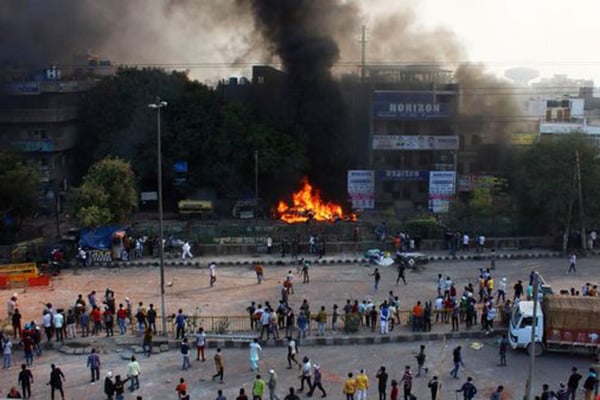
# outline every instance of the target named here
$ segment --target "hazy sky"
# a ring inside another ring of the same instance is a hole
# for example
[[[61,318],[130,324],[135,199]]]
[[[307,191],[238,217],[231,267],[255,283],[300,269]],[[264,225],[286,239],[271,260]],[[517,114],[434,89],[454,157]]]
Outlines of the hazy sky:
[[[484,62],[492,70],[499,71],[512,66],[530,66],[540,70],[542,76],[549,76],[555,73],[566,73],[574,78],[594,79],[596,87],[600,82],[600,54],[596,41],[600,36],[600,2],[593,0],[421,0],[412,2],[419,22],[428,27],[444,26],[454,31],[460,41],[467,51],[469,59],[464,61]],[[387,7],[399,2],[391,0],[364,0],[365,8],[377,13],[390,11]]]

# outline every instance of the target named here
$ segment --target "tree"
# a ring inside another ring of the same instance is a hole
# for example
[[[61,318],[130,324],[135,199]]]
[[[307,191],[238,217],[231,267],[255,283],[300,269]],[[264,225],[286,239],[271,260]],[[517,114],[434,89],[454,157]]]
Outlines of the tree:
[[[20,156],[10,153],[0,153],[0,194],[0,210],[3,216],[10,215],[19,219],[32,213],[35,209],[37,201],[37,191],[39,186],[40,178],[39,173],[34,168],[27,165]]]
[[[542,141],[524,153],[519,161],[517,185],[519,200],[519,208],[523,216],[528,217],[530,221],[545,229],[546,233],[561,236],[567,226],[570,204],[572,204],[572,216],[578,216],[582,212],[585,218],[580,222],[578,217],[572,219],[576,226],[582,222],[587,226],[590,221],[596,221],[600,216],[600,189],[597,184],[600,180],[600,161],[598,157],[598,148],[591,143],[583,134],[575,133],[562,137]],[[576,154],[579,154],[579,167],[581,175],[582,198],[583,210],[579,209],[576,176],[577,171]]]
[[[73,209],[75,217],[81,225],[95,227],[112,223],[119,223],[123,221],[126,215],[137,207],[138,197],[135,187],[135,179],[134,174],[129,163],[119,158],[108,157],[94,164],[83,179],[82,185],[74,190],[73,197]]]

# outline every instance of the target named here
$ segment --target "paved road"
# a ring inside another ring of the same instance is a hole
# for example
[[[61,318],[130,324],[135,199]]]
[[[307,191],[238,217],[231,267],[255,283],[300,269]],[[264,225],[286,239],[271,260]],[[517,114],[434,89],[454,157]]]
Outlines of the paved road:
[[[479,267],[486,265],[480,261],[430,263],[423,268],[407,274],[408,285],[395,286],[395,270],[382,268],[383,281],[377,294],[372,291],[372,266],[330,264],[314,267],[311,272],[311,284],[298,284],[292,302],[297,307],[302,298],[308,298],[313,307],[343,303],[346,298],[386,298],[389,290],[394,290],[400,297],[402,304],[408,307],[418,299],[432,299],[435,295],[437,274],[449,275],[461,286],[474,281]],[[180,307],[190,311],[197,305],[201,305],[203,314],[241,314],[250,300],[275,302],[278,297],[279,286],[289,266],[266,267],[266,282],[258,286],[250,266],[219,267],[216,287],[209,288],[207,268],[167,268],[166,279],[173,284],[167,288],[168,311],[173,312]],[[73,303],[78,292],[85,294],[94,288],[100,292],[108,285],[116,291],[118,301],[127,295],[136,303],[140,301],[158,303],[158,268],[139,267],[123,269],[102,268],[82,271],[78,274],[66,270],[49,288],[17,290],[26,319],[40,319],[41,302],[50,301],[59,306]],[[372,378],[380,364],[385,364],[398,378],[405,364],[414,365],[414,355],[419,343],[360,346],[343,346],[307,347],[301,351],[319,362],[323,367],[330,398],[341,398],[341,381],[348,371],[366,368]],[[180,375],[191,382],[193,399],[212,399],[219,385],[206,380],[214,368],[211,362],[201,365],[194,363],[192,369],[182,375],[178,368],[181,357],[175,350],[143,361],[142,390],[145,399],[160,399],[175,398],[174,386]],[[493,340],[484,342],[484,347],[478,351],[469,348],[469,340],[460,340],[465,350],[466,373],[473,375],[481,391],[489,391],[499,383],[512,388],[505,399],[521,398],[526,374],[527,356],[522,353],[510,354],[508,368],[498,368]],[[580,258],[577,275],[565,275],[566,259],[548,259],[506,260],[497,263],[496,278],[507,276],[510,286],[518,279],[526,280],[530,271],[538,270],[555,289],[575,287],[579,288],[587,281],[598,282],[598,258]],[[50,351],[35,363],[34,373],[38,379],[34,391],[44,391],[37,399],[49,399],[46,384],[50,362],[63,365],[67,376],[68,399],[102,399],[99,385],[90,386],[84,356],[68,356]],[[543,381],[555,385],[566,378],[571,365],[586,369],[590,360],[581,356],[549,355],[539,359],[536,382],[539,387]],[[243,384],[249,387],[253,375],[249,370],[247,350],[226,349],[227,380],[224,386],[228,399]],[[452,391],[460,383],[448,379],[451,350],[458,342],[454,340],[444,344],[440,341],[428,342],[429,362],[444,378],[444,399],[454,399]],[[262,366],[263,371],[273,367],[280,372],[280,388],[296,382],[296,374],[285,370],[284,348],[265,349]],[[109,368],[124,374],[126,362],[120,358],[125,350],[106,344],[103,352],[104,372]],[[0,393],[16,380],[17,369],[0,373]],[[426,395],[424,379],[416,382],[416,395],[421,399]],[[18,353],[15,358],[19,364],[23,359]],[[371,389],[370,399],[377,394]],[[7,298],[13,291],[4,291]]]

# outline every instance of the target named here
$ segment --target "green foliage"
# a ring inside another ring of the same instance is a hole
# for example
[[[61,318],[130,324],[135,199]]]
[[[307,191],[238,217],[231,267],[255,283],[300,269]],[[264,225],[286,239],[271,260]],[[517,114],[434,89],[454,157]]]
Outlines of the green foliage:
[[[268,198],[274,195],[283,184],[295,183],[307,165],[305,154],[306,141],[296,131],[278,129],[269,121],[259,119],[251,108],[232,103],[224,106],[215,91],[197,81],[190,81],[185,74],[177,72],[168,73],[158,69],[121,68],[115,76],[104,79],[87,94],[80,115],[84,138],[78,145],[79,169],[86,170],[91,162],[113,154],[130,161],[141,190],[156,190],[157,172],[157,124],[156,111],[146,106],[156,101],[156,96],[169,103],[161,110],[163,181],[166,206],[194,192],[199,188],[214,188],[220,196],[234,199],[241,195],[254,192],[254,151],[259,151],[259,177],[261,197]],[[175,185],[177,176],[172,167],[179,160],[188,161],[188,173]]]
[[[423,217],[416,218],[406,221],[403,226],[405,230],[413,237],[420,237],[423,239],[436,239],[443,238],[444,230],[443,226],[439,224],[435,217],[429,216],[425,216]]]
[[[561,233],[566,227],[569,204],[573,200],[573,216],[579,215],[577,188],[575,184],[576,164],[576,154],[579,154],[581,178],[582,196],[586,220],[595,222],[600,216],[600,188],[597,183],[600,182],[600,164],[597,147],[593,146],[583,134],[573,134],[553,140],[542,141],[537,145],[531,148],[522,155],[518,172],[517,187],[519,198],[519,207],[522,213],[534,222],[544,227],[548,233]],[[572,222],[578,222],[578,218],[574,218]]]
[[[137,207],[137,193],[135,189],[135,178],[129,163],[119,158],[108,157],[94,164],[83,179],[83,184],[74,190],[73,209],[75,217],[81,225],[94,227],[123,221],[126,215]]]
[[[4,214],[9,213],[15,216],[22,217],[31,213],[35,209],[36,201],[36,194],[40,181],[40,177],[37,171],[33,168],[25,164],[18,155],[10,153],[0,153],[0,193],[3,193],[0,197],[0,211]]]

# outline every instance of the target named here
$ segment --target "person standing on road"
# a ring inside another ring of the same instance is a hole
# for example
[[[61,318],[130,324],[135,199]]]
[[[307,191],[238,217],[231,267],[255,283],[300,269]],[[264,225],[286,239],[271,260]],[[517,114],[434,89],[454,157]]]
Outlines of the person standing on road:
[[[34,382],[34,379],[31,370],[27,368],[26,364],[21,364],[21,370],[18,376],[18,383],[22,389],[23,398],[26,399],[31,397],[31,386]]]
[[[65,398],[62,383],[66,378],[60,369],[54,365],[56,364],[51,364],[51,368],[50,379],[47,385],[49,385],[51,389],[51,400],[55,400],[55,391],[58,390],[61,395],[61,399],[64,400]]]
[[[263,352],[262,351],[262,348],[258,342],[258,338],[254,338],[252,343],[251,341],[249,347],[250,353],[249,357],[251,369],[251,371],[259,371],[259,351]]]
[[[506,355],[508,348],[509,343],[506,334],[503,334],[501,341],[500,339],[499,350],[500,361],[498,365],[499,366],[507,366],[506,359]]]
[[[396,285],[397,287],[400,280],[401,278],[405,286],[407,283],[405,277],[405,272],[406,268],[405,263],[403,260],[399,260],[398,262],[398,266],[397,271],[398,273],[396,281]]]
[[[191,367],[189,356],[189,352],[190,350],[187,338],[183,338],[182,343],[181,341],[180,349],[182,356],[182,370],[186,370]]]
[[[520,300],[523,295],[524,291],[523,287],[522,282],[523,281],[519,280],[518,281],[513,287],[514,292],[513,301],[518,300],[516,299]]]
[[[210,287],[213,287],[215,282],[216,282],[216,264],[213,260],[209,266],[210,282]]]
[[[139,376],[141,373],[141,369],[139,364],[135,357],[136,356],[131,356],[131,360],[128,364],[127,373],[129,379],[131,380],[129,390],[132,392],[140,388],[139,380]]]
[[[376,377],[378,381],[378,386],[379,400],[386,400],[386,394],[388,375],[384,366],[381,366],[376,375]]]
[[[576,274],[576,267],[577,257],[575,253],[573,253],[575,252],[571,253],[569,261],[569,266],[567,272],[568,275],[571,271],[575,274]]]
[[[97,380],[99,380],[100,370],[100,358],[97,353],[95,348],[92,348],[91,352],[88,356],[87,361],[87,365],[90,369],[91,375],[91,383],[93,384]]]
[[[598,382],[598,376],[596,372],[593,368],[589,368],[589,373],[586,379],[583,384],[584,394],[584,400],[592,400],[594,396],[594,391]]]
[[[276,394],[277,382],[278,378],[276,373],[275,370],[271,369],[270,371],[269,369],[269,379],[267,383],[267,385],[269,389],[269,400],[280,400],[278,396]]]
[[[410,366],[406,366],[405,369],[401,382],[405,383],[403,384],[404,400],[411,400],[412,396],[411,392],[412,388],[412,381],[413,377],[412,372]]]
[[[264,381],[261,377],[261,375],[256,375],[254,382],[253,380],[253,385],[252,390],[253,400],[262,400],[262,397],[264,393],[266,385]]]
[[[343,392],[346,396],[346,400],[354,400],[354,395],[356,391],[356,381],[353,377],[353,373],[348,373],[348,378],[345,380],[343,388]]]
[[[579,384],[580,380],[582,379],[582,375],[578,373],[578,369],[576,367],[572,367],[571,371],[571,375],[569,377],[567,384],[568,390],[571,400],[575,400],[576,394]]]
[[[457,346],[453,351],[453,359],[454,367],[451,371],[450,374],[454,379],[458,379],[458,372],[461,365],[464,367],[464,365],[461,354],[461,346]]]
[[[104,381],[104,392],[109,400],[113,400],[113,397],[115,393],[115,385],[112,379],[112,371],[108,371]]]
[[[220,383],[224,383],[223,379],[224,375],[224,364],[222,355],[221,350],[220,348],[217,348],[216,355],[215,353],[214,360],[215,366],[217,373],[211,377],[213,381],[218,377],[220,378]]]
[[[374,274],[369,274],[374,277],[374,280],[373,293],[377,292],[379,285],[379,283],[381,279],[381,275],[378,268],[377,267],[373,273]]]
[[[430,390],[431,394],[431,399],[434,400],[438,400],[438,395],[441,391],[441,381],[440,383],[437,376],[433,376],[433,378],[429,381],[428,386]]]
[[[472,400],[477,393],[477,389],[473,383],[472,382],[472,377],[468,377],[466,382],[464,383],[460,389],[456,390],[457,393],[462,392],[464,400]]]
[[[426,358],[425,349],[425,345],[420,345],[419,353],[415,356],[418,366],[417,373],[415,377],[420,377],[422,369],[423,370],[424,370],[427,375],[428,370],[429,369],[424,367]]]
[[[197,350],[197,361],[200,361],[200,356],[203,363],[204,362],[206,361],[205,355],[206,337],[203,327],[199,327],[197,332],[195,336],[196,337],[195,342],[195,343]]]
[[[262,264],[258,263],[254,267],[258,284],[260,284],[263,282],[264,278],[264,268]]]
[[[185,323],[187,318],[182,309],[179,309],[177,314],[175,318],[176,332],[176,340],[185,338]]]
[[[369,380],[366,374],[364,369],[361,369],[355,380],[356,384],[356,393],[355,400],[367,400],[367,393],[369,386]]]

